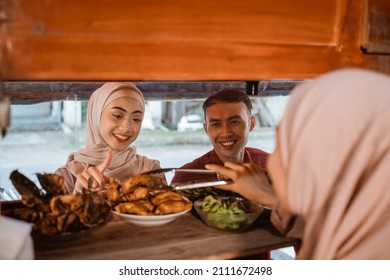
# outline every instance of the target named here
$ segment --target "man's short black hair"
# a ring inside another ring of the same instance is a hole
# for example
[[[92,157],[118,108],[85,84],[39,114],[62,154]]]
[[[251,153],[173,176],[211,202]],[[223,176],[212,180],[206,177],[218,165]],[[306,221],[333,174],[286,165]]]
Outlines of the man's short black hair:
[[[206,110],[213,105],[217,103],[223,102],[224,103],[238,103],[243,102],[246,106],[250,115],[251,115],[252,105],[252,103],[250,99],[247,94],[239,90],[233,89],[224,89],[207,98],[203,104],[203,108],[205,119],[206,117]]]

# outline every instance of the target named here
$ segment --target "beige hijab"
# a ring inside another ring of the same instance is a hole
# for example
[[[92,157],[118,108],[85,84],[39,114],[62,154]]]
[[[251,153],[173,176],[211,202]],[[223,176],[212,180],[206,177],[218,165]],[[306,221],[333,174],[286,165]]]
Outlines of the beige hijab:
[[[99,132],[101,114],[105,107],[113,101],[122,97],[130,97],[135,99],[141,104],[143,112],[145,108],[143,95],[139,89],[132,83],[120,82],[108,82],[94,92],[89,99],[87,116],[88,120],[88,124],[86,142],[86,147],[78,152],[69,155],[67,163],[67,167],[71,172],[75,176],[81,172],[89,165],[97,165],[104,161],[106,157],[109,148],[103,139]],[[160,166],[159,161],[149,159],[136,153],[136,148],[130,147],[122,151],[113,151],[112,161],[106,170],[105,175],[108,176],[122,179],[141,172],[157,168]],[[124,88],[129,89],[125,91],[117,91]]]
[[[279,145],[283,164],[286,171],[288,203],[294,212],[305,219],[305,227],[302,246],[298,255],[298,259],[390,259],[390,245],[388,241],[390,231],[390,77],[375,72],[353,69],[346,69],[333,72],[301,85],[293,90],[291,99],[279,128]]]

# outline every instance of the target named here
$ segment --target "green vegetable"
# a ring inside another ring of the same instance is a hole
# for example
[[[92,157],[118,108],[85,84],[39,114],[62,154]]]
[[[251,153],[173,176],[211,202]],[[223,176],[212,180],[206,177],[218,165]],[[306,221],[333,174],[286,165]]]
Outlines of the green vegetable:
[[[243,201],[232,198],[216,198],[211,195],[207,195],[204,199],[200,204],[201,209],[206,212],[208,212],[207,222],[210,225],[220,229],[238,229],[247,222],[246,214],[248,210],[242,202]]]

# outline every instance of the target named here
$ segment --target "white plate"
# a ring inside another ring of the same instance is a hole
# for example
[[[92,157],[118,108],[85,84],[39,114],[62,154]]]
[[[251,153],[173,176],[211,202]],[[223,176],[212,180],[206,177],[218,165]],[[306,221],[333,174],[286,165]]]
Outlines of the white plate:
[[[145,216],[130,214],[120,213],[112,210],[113,213],[125,219],[129,222],[136,225],[146,227],[151,227],[164,225],[169,223],[173,221],[178,217],[188,212],[193,208],[191,206],[189,209],[179,212],[171,214],[161,215],[157,215]]]

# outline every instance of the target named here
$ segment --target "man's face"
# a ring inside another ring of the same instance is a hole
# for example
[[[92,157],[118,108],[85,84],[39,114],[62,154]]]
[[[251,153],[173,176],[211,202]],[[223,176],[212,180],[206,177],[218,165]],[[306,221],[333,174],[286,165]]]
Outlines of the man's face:
[[[218,156],[223,162],[227,161],[242,162],[244,157],[244,150],[249,138],[249,132],[253,130],[255,123],[255,118],[250,115],[244,102],[234,103],[226,103],[220,102],[213,105],[206,110],[206,123],[204,124],[204,128],[211,142],[215,149]]]

